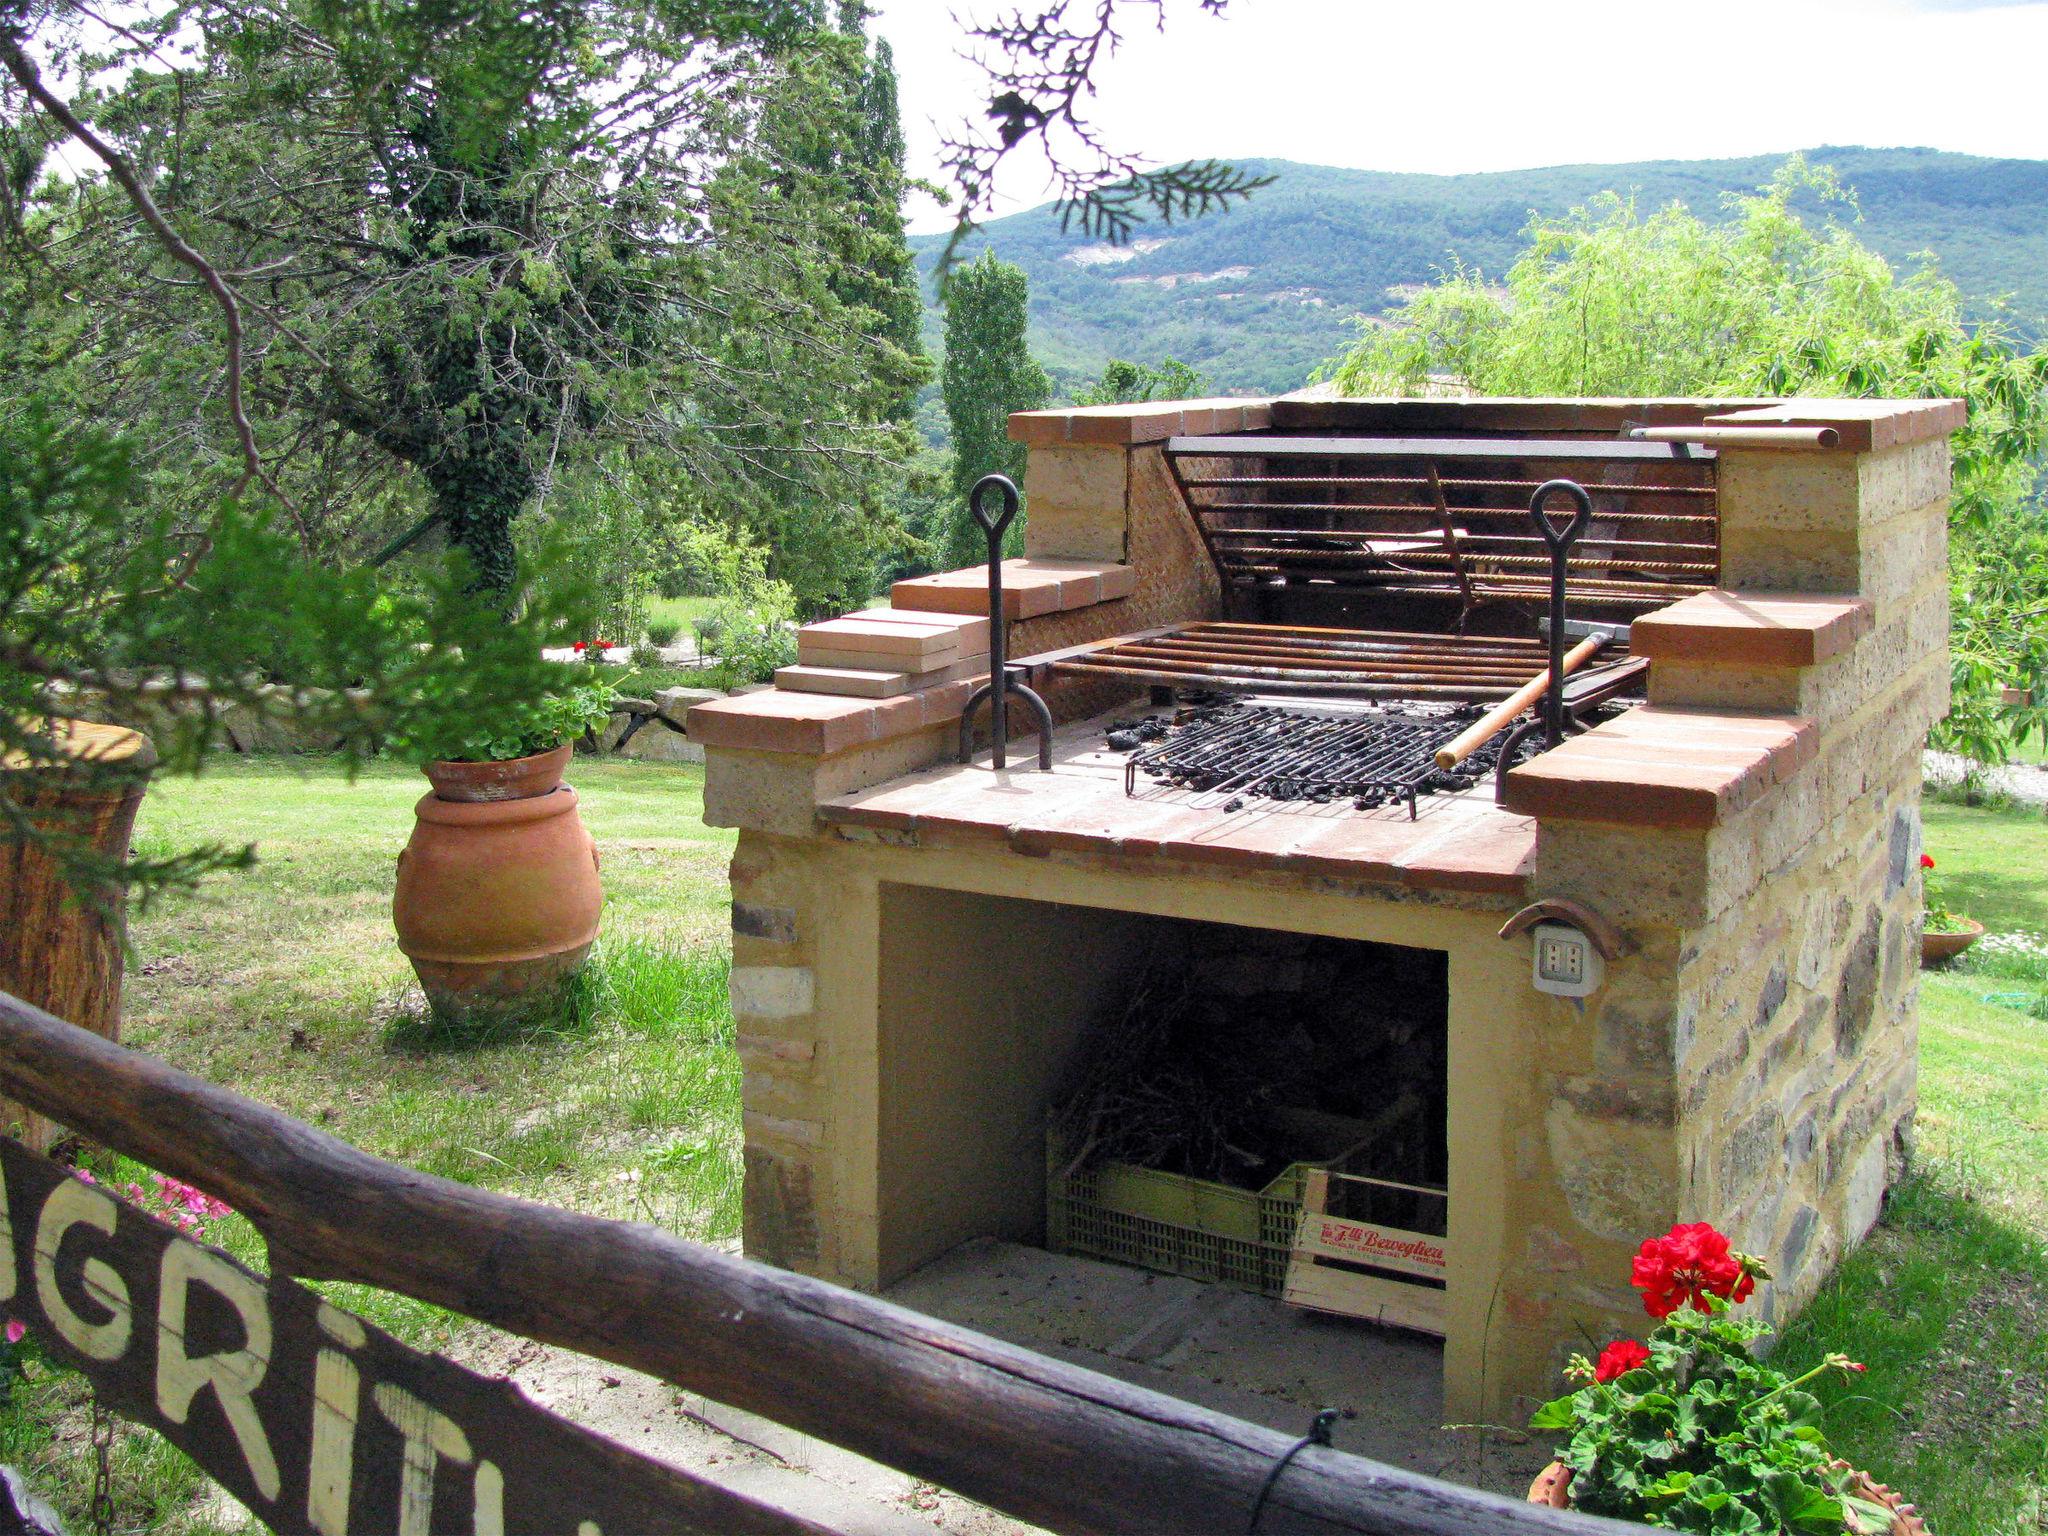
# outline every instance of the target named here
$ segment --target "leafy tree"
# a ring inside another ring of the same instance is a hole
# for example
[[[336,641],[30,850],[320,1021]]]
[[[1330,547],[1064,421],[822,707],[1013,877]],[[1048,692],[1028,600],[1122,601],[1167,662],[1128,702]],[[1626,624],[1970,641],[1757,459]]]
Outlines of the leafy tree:
[[[1117,360],[1108,363],[1099,379],[1075,395],[1075,404],[1085,406],[1200,398],[1206,393],[1203,377],[1196,369],[1169,356],[1156,366]]]
[[[881,318],[881,335],[916,366],[916,377],[895,401],[888,418],[907,425],[913,418],[916,394],[930,373],[920,338],[923,304],[915,261],[906,237],[901,205],[907,182],[907,149],[902,129],[897,78],[890,42],[880,38],[858,72],[849,160],[853,172],[856,215],[867,238],[864,263],[857,270],[864,281],[851,296]],[[864,7],[859,0],[850,0],[841,28],[857,39],[864,36]]]
[[[1488,395],[1607,395],[1965,397],[1969,423],[1956,438],[1952,524],[1954,708],[1935,738],[1988,760],[2001,760],[2024,732],[2048,730],[2048,712],[2012,713],[1998,704],[2000,683],[2048,689],[2048,560],[2037,491],[2038,459],[2048,435],[2048,353],[2021,354],[1998,322],[1965,324],[1960,292],[1929,263],[1903,278],[1839,221],[1810,226],[1791,205],[1802,191],[1854,208],[1832,174],[1794,159],[1759,193],[1734,199],[1728,223],[1711,227],[1677,203],[1648,215],[1615,195],[1530,226],[1530,244],[1498,289],[1464,268],[1413,294],[1387,324],[1362,327],[1359,340],[1326,371],[1346,393],[1417,393],[1446,380]]]
[[[671,491],[682,514],[774,523],[775,507],[832,507],[838,490],[883,472],[920,372],[906,319],[889,60],[865,60],[857,4],[843,6],[844,32],[825,27],[820,0],[464,0],[424,8],[361,0],[143,0],[112,20],[63,0],[0,3],[0,749],[32,764],[55,759],[41,720],[94,694],[121,710],[174,704],[159,745],[172,768],[194,769],[228,705],[320,724],[352,755],[387,739],[444,740],[490,715],[511,731],[584,685],[579,672],[542,662],[540,645],[589,631],[570,565],[535,551],[546,588],[522,585],[512,519],[552,496],[591,517],[621,488]],[[34,821],[17,773],[0,780],[3,835],[50,845],[84,890],[159,889],[247,854],[212,848],[168,860],[109,863]],[[459,552],[394,581],[331,567],[365,509],[386,525],[424,504]],[[1047,16],[990,80],[999,113],[1039,89]],[[101,169],[43,175],[51,150],[68,139]],[[1087,93],[1093,50],[1061,64],[1070,100]],[[1080,197],[1118,177],[1075,172]]]
[[[96,108],[107,135],[173,207],[180,236],[240,279],[247,393],[262,406],[265,474],[288,502],[280,472],[340,431],[407,473],[488,588],[506,592],[516,580],[512,520],[541,497],[557,468],[614,445],[660,454],[681,471],[749,493],[837,494],[882,445],[871,401],[901,399],[920,374],[834,274],[861,267],[869,236],[843,178],[862,60],[858,43],[812,24],[802,5],[686,0],[506,13],[501,32],[345,0],[282,0],[264,9],[213,0],[172,12],[104,62],[131,71]],[[12,241],[64,300],[92,294],[91,395],[112,396],[123,377],[148,377],[158,409],[206,424],[214,370],[178,361],[213,304],[206,288],[168,283],[176,257],[134,260],[138,219],[122,189],[103,182],[44,182]],[[157,61],[177,26],[204,35],[196,64],[169,72]],[[864,174],[872,197],[895,197],[895,179]],[[154,439],[168,423],[135,420]]]
[[[1027,283],[1022,270],[987,253],[952,274],[945,289],[945,352],[941,387],[951,429],[954,502],[936,535],[954,566],[986,558],[982,536],[966,514],[966,498],[973,485],[988,473],[1003,473],[1022,485],[1026,448],[1007,437],[1009,413],[1043,408],[1050,398],[1050,382],[1027,348]]]

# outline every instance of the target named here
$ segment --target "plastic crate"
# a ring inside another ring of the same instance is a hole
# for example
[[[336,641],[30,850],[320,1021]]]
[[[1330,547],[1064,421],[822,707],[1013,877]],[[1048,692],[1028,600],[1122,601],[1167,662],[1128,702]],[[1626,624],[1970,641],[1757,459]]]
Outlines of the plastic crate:
[[[1111,1161],[1069,1177],[1061,1172],[1070,1160],[1056,1137],[1047,1136],[1047,1245],[1052,1251],[1080,1254],[1276,1296],[1283,1294],[1308,1171],[1341,1160],[1342,1149],[1323,1160],[1292,1163],[1261,1190],[1254,1191]]]

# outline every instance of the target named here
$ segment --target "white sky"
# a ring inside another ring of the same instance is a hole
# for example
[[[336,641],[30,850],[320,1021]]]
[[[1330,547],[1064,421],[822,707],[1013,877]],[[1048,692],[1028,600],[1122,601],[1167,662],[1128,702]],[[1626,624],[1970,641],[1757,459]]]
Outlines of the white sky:
[[[1364,169],[1449,173],[1574,163],[1760,155],[1820,144],[1915,145],[1994,156],[2048,159],[2048,117],[2040,81],[2048,56],[2048,3],[1984,3],[1980,0],[1719,0],[1712,6],[1652,0],[1233,0],[1224,18],[1210,18],[1191,0],[1167,0],[1167,31],[1156,33],[1148,4],[1126,0],[1124,50],[1099,77],[1098,117],[1116,143],[1161,164],[1187,159],[1267,156]],[[957,55],[964,42],[956,16],[988,16],[1017,0],[869,0],[897,58],[913,172],[937,180],[938,133],[980,109],[980,72]],[[1003,178],[997,215],[1035,205],[1050,196],[1042,161],[1018,161]],[[920,197],[911,224],[919,232],[948,226],[945,211]]]

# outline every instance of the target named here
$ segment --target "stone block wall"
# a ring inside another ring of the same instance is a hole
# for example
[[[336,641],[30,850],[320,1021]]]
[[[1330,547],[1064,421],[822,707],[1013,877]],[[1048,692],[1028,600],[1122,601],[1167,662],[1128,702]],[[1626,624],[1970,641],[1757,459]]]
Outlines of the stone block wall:
[[[1783,1322],[1870,1227],[1910,1151],[1914,1108],[1920,880],[1920,753],[1926,730],[1946,709],[1948,440],[1938,436],[1856,453],[1724,452],[1721,460],[1724,587],[1639,622],[1634,646],[1651,657],[1650,707],[1638,721],[1675,721],[1664,750],[1698,765],[1701,814],[1675,814],[1670,783],[1633,785],[1596,756],[1595,732],[1546,757],[1522,804],[1543,793],[1534,891],[1579,899],[1619,921],[1630,949],[1588,1003],[1550,1002],[1552,1042],[1534,1091],[1544,1128],[1524,1141],[1526,1192],[1555,1218],[1529,1228],[1527,1251],[1503,1280],[1504,1308],[1527,1329],[1502,1352],[1511,1374],[1547,1375],[1591,1333],[1640,1332],[1645,1320],[1625,1278],[1634,1243],[1678,1220],[1709,1220],[1770,1262],[1777,1279],[1760,1294],[1761,1315]],[[1770,758],[1743,758],[1731,743],[1774,724],[1797,743]]]

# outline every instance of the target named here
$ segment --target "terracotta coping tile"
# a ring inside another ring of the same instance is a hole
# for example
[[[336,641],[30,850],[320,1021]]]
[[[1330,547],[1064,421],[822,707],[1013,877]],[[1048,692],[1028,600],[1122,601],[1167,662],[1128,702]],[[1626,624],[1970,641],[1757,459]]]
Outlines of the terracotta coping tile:
[[[1871,451],[1952,434],[1964,425],[1967,408],[1962,400],[1763,399],[1749,400],[1618,397],[1492,397],[1453,401],[1389,397],[1318,396],[1306,391],[1274,400],[1270,413],[1280,429],[1395,436],[1478,430],[1509,435],[1569,431],[1609,437],[1627,422],[1674,426],[1701,424],[1736,426],[1827,426],[1839,433],[1837,452]]]
[[[685,720],[690,739],[702,745],[821,756],[911,733],[957,717],[976,684],[969,678],[883,700],[813,693],[766,690],[694,705]]]
[[[1505,808],[1523,815],[1684,829],[1712,827],[1748,806],[1810,761],[1817,750],[1817,732],[1810,721],[1796,717],[1749,716],[1642,706],[1509,772]]]
[[[1271,400],[1225,398],[1176,402],[1159,402],[1012,413],[1007,421],[1010,439],[1035,447],[1075,445],[1131,447],[1160,442],[1177,435],[1202,435],[1263,429],[1271,423]]]
[[[1840,451],[1871,451],[1951,435],[1966,425],[1967,404],[1961,399],[1904,400],[1788,399],[1761,406],[1706,415],[1705,424],[1740,426],[1774,425],[1827,426],[1838,431]]]
[[[817,815],[826,824],[873,827],[943,843],[999,844],[1024,857],[1067,851],[1141,859],[1160,859],[1225,869],[1323,876],[1414,889],[1521,895],[1533,857],[1534,823],[1477,797],[1438,797],[1425,802],[1419,823],[1391,811],[1366,814],[1255,802],[1233,813],[1168,796],[1125,798],[1120,758],[1092,749],[1099,721],[1061,732],[1052,776],[1024,766],[998,777],[983,762],[971,769],[948,763],[821,804]]]
[[[1874,626],[1872,604],[1861,597],[1711,590],[1690,597],[1637,619],[1631,627],[1631,652],[1652,660],[1687,661],[1753,666],[1807,667],[1847,651]]]
[[[1415,887],[1510,895],[1523,895],[1534,867],[1537,826],[1534,820],[1489,808],[1489,814],[1467,819],[1432,840],[1411,850],[1397,861],[1404,883]]]
[[[1005,617],[1016,620],[1078,609],[1133,594],[1137,585],[1135,568],[1108,562],[1017,558],[1003,561]],[[901,580],[892,585],[890,613],[985,615],[987,611],[987,569],[984,564],[953,571]]]
[[[987,650],[989,642],[987,618],[962,614],[904,613],[893,618],[861,614],[804,625],[797,632],[799,650],[876,652],[924,661],[923,671],[968,652]],[[884,616],[895,610],[880,610]]]

